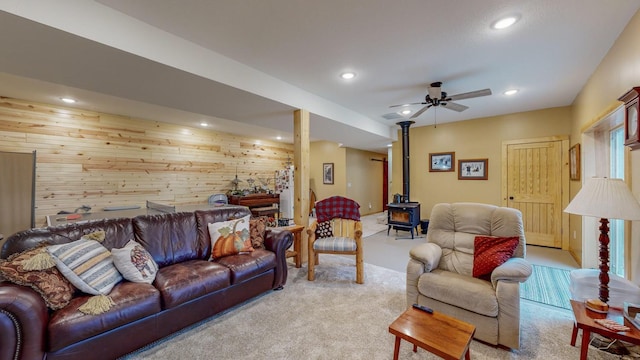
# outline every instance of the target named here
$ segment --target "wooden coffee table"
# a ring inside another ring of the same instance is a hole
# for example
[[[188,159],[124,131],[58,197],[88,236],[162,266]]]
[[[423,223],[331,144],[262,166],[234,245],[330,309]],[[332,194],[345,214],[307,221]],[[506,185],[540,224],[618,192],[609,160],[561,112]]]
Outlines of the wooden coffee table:
[[[584,302],[572,300],[570,300],[575,319],[572,334],[571,345],[575,346],[578,330],[583,329],[580,360],[587,360],[587,353],[589,345],[591,332],[596,333],[608,338],[617,339],[635,344],[640,346],[640,330],[626,320],[623,315],[621,310],[610,308],[608,313],[599,313],[587,309]],[[605,319],[605,318],[613,320],[620,324],[628,326],[631,330],[624,332],[615,332],[597,324],[594,320],[599,319]]]
[[[411,307],[398,317],[389,327],[389,332],[395,336],[394,360],[398,359],[400,340],[403,339],[413,344],[413,351],[416,352],[418,346],[432,353],[445,359],[470,359],[470,354],[469,347],[475,331],[475,326],[443,314],[437,311],[431,314],[415,309]]]

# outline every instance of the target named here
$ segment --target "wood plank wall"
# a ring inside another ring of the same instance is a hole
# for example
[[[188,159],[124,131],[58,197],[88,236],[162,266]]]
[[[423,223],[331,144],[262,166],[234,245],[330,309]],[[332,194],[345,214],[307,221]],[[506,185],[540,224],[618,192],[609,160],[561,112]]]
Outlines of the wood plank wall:
[[[242,180],[260,178],[273,178],[275,170],[284,168],[287,160],[293,158],[293,145],[261,140],[258,146],[255,139],[215,131],[120,116],[0,97],[0,151],[27,152],[37,151],[36,178],[36,226],[46,226],[46,215],[52,215],[61,210],[72,211],[83,205],[89,205],[97,212],[108,206],[138,205],[144,208],[146,200],[175,205],[206,203],[209,195],[230,191],[237,170],[238,177]],[[247,189],[248,185],[244,180],[239,187]],[[269,185],[273,190],[273,179]]]

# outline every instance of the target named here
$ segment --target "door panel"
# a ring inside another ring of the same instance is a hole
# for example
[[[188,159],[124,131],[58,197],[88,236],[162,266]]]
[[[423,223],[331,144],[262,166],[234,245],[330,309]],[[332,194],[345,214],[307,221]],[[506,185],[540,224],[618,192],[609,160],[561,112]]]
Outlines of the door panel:
[[[522,212],[527,244],[561,248],[562,244],[562,170],[563,164],[562,141],[546,141],[544,142],[537,142],[507,145],[507,172],[506,177],[507,189],[507,206],[518,209]]]

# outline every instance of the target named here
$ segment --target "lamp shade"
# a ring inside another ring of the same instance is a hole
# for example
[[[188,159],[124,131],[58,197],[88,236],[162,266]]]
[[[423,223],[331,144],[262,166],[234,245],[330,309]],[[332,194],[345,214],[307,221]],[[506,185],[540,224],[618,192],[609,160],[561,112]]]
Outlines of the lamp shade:
[[[628,187],[622,179],[604,178],[591,178],[586,181],[581,189],[564,211],[568,213],[579,215],[610,219],[635,220],[640,220],[640,205],[635,197]]]

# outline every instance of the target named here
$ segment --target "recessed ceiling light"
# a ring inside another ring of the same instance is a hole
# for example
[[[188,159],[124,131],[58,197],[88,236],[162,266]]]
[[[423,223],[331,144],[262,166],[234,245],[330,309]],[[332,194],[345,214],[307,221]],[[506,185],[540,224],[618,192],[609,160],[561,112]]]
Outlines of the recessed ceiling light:
[[[72,98],[67,97],[64,97],[60,98],[63,102],[71,104],[76,102],[76,100]]]
[[[282,136],[277,136],[276,139],[278,140],[282,140]]]
[[[519,19],[519,16],[513,15],[511,15],[498,20],[494,22],[491,26],[491,28],[499,30],[507,28],[511,26],[516,23]]]
[[[340,74],[340,77],[345,80],[349,80],[355,78],[356,75],[355,72],[344,72]]]
[[[200,125],[200,126],[204,127],[208,127],[209,125],[209,124],[205,122],[201,122]]]
[[[402,110],[400,113],[404,115],[407,115],[411,113],[412,111],[409,109],[404,109],[406,110]]]
[[[519,90],[517,89],[511,89],[504,92],[504,94],[508,96],[516,94]]]

